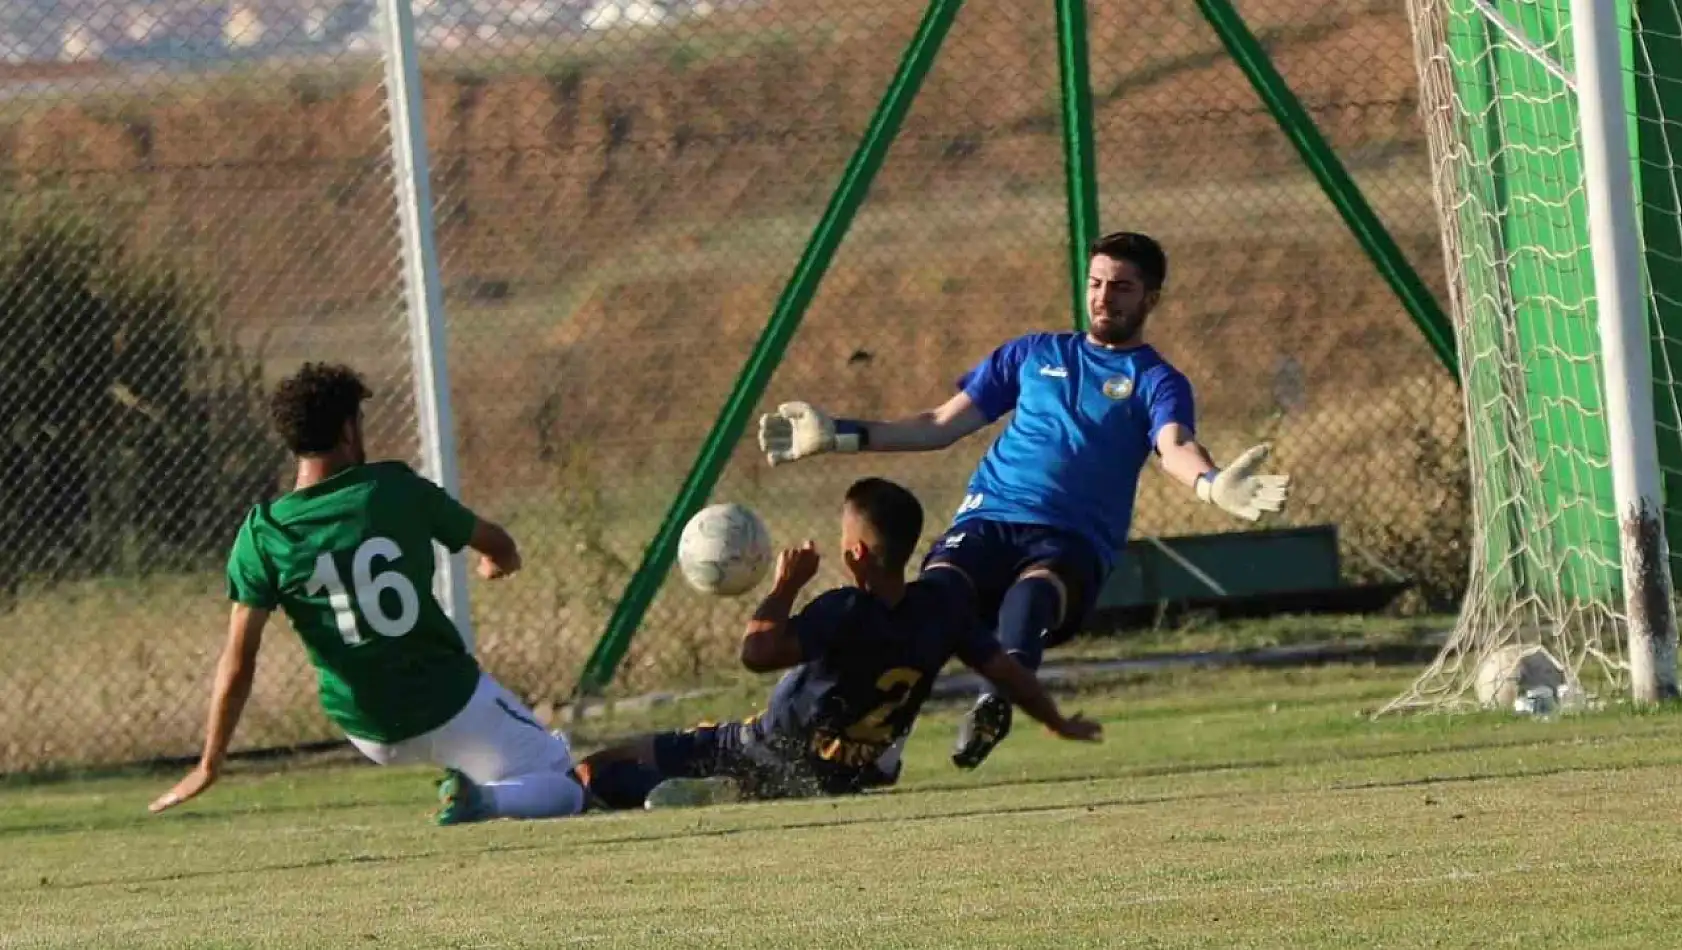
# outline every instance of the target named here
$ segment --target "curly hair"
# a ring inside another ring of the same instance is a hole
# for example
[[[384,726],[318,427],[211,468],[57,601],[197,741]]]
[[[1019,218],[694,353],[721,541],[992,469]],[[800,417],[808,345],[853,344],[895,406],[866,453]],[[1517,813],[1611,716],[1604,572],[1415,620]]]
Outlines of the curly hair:
[[[305,364],[294,374],[282,380],[271,396],[270,411],[273,426],[291,452],[297,455],[313,455],[331,451],[339,441],[346,423],[357,417],[361,402],[372,395],[360,376],[347,365],[311,362]]]

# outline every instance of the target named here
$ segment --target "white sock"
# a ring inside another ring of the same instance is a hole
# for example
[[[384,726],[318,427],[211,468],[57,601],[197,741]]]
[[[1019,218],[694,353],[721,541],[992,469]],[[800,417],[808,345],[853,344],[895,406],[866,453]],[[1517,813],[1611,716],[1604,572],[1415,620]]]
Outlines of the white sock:
[[[584,790],[573,778],[561,771],[545,770],[481,785],[485,803],[492,815],[504,818],[534,819],[571,815],[581,811],[584,804]]]

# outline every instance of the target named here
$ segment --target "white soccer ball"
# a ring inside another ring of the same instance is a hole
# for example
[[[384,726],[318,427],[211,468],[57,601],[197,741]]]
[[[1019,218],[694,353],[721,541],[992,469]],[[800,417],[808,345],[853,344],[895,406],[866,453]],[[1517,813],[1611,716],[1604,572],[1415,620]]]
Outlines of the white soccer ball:
[[[762,579],[771,565],[772,551],[770,534],[763,521],[750,509],[734,503],[723,503],[704,508],[688,521],[681,535],[678,550],[679,567],[686,581],[698,591],[717,596],[737,596],[755,587]]]
[[[1474,690],[1479,703],[1488,708],[1513,709],[1516,701],[1534,691],[1553,694],[1566,682],[1565,671],[1540,645],[1507,644],[1489,653],[1479,662],[1475,675]]]

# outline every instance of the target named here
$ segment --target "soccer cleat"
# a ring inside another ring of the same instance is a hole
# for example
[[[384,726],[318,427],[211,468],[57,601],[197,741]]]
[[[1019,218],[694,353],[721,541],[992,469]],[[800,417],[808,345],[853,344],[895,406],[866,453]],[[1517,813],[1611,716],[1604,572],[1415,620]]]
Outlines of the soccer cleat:
[[[902,770],[902,763],[895,761],[890,768],[884,768],[880,762],[867,766],[863,769],[859,782],[859,789],[863,789],[891,787],[896,784]]]
[[[952,755],[952,762],[958,768],[973,769],[980,765],[991,752],[1009,734],[1012,718],[1012,707],[1008,701],[992,695],[983,695],[962,721]]]
[[[448,769],[438,788],[440,807],[433,817],[437,825],[444,826],[480,821],[490,817],[480,789],[458,770]]]
[[[673,778],[662,781],[651,790],[644,801],[644,809],[651,810],[669,808],[694,807],[731,803],[741,800],[740,789],[734,780],[724,777],[703,778]]]

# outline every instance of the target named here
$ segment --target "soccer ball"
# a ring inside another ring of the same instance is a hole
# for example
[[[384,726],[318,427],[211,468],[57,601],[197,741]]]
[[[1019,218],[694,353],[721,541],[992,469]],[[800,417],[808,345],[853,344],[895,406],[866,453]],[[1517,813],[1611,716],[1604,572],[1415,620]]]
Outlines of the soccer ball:
[[[1487,708],[1513,709],[1516,701],[1537,690],[1553,695],[1566,681],[1565,672],[1541,646],[1509,644],[1495,650],[1484,657],[1477,667],[1474,688],[1479,703]]]
[[[704,508],[688,521],[680,537],[678,555],[680,569],[686,581],[698,591],[717,596],[737,596],[751,589],[761,581],[771,564],[772,555],[770,535],[763,521],[752,511],[738,504],[724,503]]]

